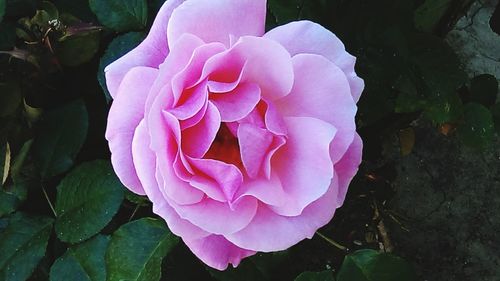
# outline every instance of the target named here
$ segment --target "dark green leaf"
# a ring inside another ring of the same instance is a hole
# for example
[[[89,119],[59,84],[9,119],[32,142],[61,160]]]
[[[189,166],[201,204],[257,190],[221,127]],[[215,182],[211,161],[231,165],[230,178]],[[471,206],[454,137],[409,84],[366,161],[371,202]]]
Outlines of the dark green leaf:
[[[64,0],[55,0],[53,1],[58,8],[61,13],[67,13],[77,15],[79,19],[88,22],[95,22],[95,16],[90,9],[88,0],[70,0],[72,1]]]
[[[108,275],[107,281],[132,280],[137,280],[152,281],[159,280],[161,276],[161,264],[162,260],[172,249],[178,243],[178,238],[169,231],[164,222],[151,218],[144,218],[122,225],[119,229],[113,233],[106,255],[106,266]]]
[[[16,182],[21,172],[21,169],[23,166],[33,143],[33,139],[29,139],[31,140],[26,141],[23,145],[14,159],[12,163],[11,170],[11,176],[14,182]]]
[[[5,15],[6,4],[6,0],[0,0],[0,23],[3,19],[4,14]]]
[[[69,280],[76,281],[106,281],[105,255],[110,239],[108,236],[98,235],[93,238],[81,244],[76,245],[68,249],[64,255],[56,260],[50,271],[50,281],[65,281]]]
[[[415,84],[407,75],[401,75],[393,87],[399,92],[396,101],[395,107],[395,111],[399,113],[406,113],[415,112],[423,109],[425,105],[425,97],[419,94]]]
[[[44,113],[38,127],[38,136],[36,137],[32,148],[34,160],[43,178],[49,178],[64,172],[68,170],[73,164],[76,156],[84,142],[87,135],[88,123],[88,114],[83,100],[77,100],[57,109]]]
[[[463,111],[463,107],[462,102],[458,95],[454,93],[444,96],[434,97],[430,98],[427,102],[425,106],[425,116],[434,122],[440,124],[457,120],[461,116]]]
[[[92,236],[97,233],[109,223],[118,210],[123,199],[123,187],[119,180],[114,173],[112,167],[108,162],[101,160],[90,162],[82,164],[69,173],[61,182],[57,188],[57,199],[55,208],[57,215],[55,226],[56,232],[60,240],[71,243],[80,242]]]
[[[52,227],[53,219],[45,217],[33,217],[20,213],[16,213],[9,218],[8,226],[0,233],[0,280],[11,281],[26,280],[31,274],[45,253],[48,240]]]
[[[374,250],[368,249],[363,250],[359,250],[345,257],[337,276],[337,281],[413,281],[417,279],[411,266],[404,260],[398,257],[388,253],[380,253]]]
[[[270,11],[274,16],[276,21],[276,24],[281,25],[298,19],[299,13],[300,12],[299,7],[299,0],[293,0],[292,1],[286,0],[269,0],[268,3],[268,7]]]
[[[498,104],[493,105],[491,109],[491,112],[495,125],[496,132],[500,134],[500,103],[496,103]]]
[[[99,31],[93,31],[67,37],[62,41],[60,41],[56,50],[56,54],[58,58],[63,65],[72,66],[76,66],[80,64],[84,63],[90,60],[95,55],[98,50],[99,46],[99,39],[100,41]]]
[[[100,23],[118,32],[124,32],[134,30],[140,30],[145,28],[147,20],[148,9],[146,0],[90,0],[89,3],[91,9],[97,17]]]
[[[442,17],[443,17],[450,7],[452,3],[452,0],[427,0],[417,8],[414,15],[414,19],[415,27],[420,30],[426,32],[431,32],[435,30]]]
[[[484,148],[491,144],[492,138],[493,138],[494,128],[493,118],[491,112],[487,108],[482,105],[475,103],[468,103],[464,108],[464,118],[463,123],[460,124],[457,130],[460,138],[463,143],[469,146],[477,148]]]
[[[141,196],[131,192],[132,191],[126,190],[125,193],[125,197],[127,200],[140,206],[146,206],[150,204],[150,202],[146,196]]]
[[[465,84],[467,77],[461,66],[460,62],[452,49],[440,38],[424,34],[419,34],[414,37],[410,43],[413,63],[417,66],[422,81],[427,88],[429,97],[438,99],[455,93],[458,88]]]
[[[105,79],[104,71],[105,67],[134,48],[142,41],[144,37],[144,33],[140,32],[131,32],[118,36],[110,43],[105,53],[101,58],[98,71],[97,78],[105,94],[107,102],[111,101],[111,97],[107,89]]]
[[[490,106],[494,104],[497,98],[498,86],[498,82],[494,75],[487,74],[483,74],[472,78],[470,88],[471,99],[476,102],[480,103],[486,106]]]
[[[19,205],[20,203],[20,199],[13,194],[12,194],[0,189],[0,217],[2,217],[15,211]]]
[[[0,51],[6,51],[11,50],[14,48],[16,41],[16,31],[15,26],[7,22],[2,22],[4,23],[0,23]]]
[[[9,81],[5,83],[0,83],[0,117],[8,116],[14,114],[18,109],[22,101],[22,98],[20,88],[17,82],[13,81]]]
[[[304,272],[299,275],[295,280],[296,281],[332,281],[336,280],[334,279],[332,271],[328,270],[324,270],[326,271],[316,272]]]

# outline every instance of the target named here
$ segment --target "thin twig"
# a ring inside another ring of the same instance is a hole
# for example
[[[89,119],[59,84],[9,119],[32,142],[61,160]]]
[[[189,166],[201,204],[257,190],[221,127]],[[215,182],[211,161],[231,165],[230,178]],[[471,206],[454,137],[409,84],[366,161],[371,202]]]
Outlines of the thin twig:
[[[140,204],[137,204],[135,208],[128,221],[130,222],[140,207]]]
[[[344,252],[347,252],[348,250],[348,248],[331,239],[317,231],[316,234],[327,242],[340,250]]]
[[[49,206],[53,213],[56,218],[57,216],[57,214],[50,200],[50,198],[49,198],[43,185],[42,186],[42,190],[45,197],[49,205]]]

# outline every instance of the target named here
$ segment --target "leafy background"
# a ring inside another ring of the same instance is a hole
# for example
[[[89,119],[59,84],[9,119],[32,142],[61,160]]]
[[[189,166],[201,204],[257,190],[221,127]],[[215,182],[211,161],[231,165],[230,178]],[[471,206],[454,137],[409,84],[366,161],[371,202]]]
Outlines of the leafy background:
[[[464,65],[444,38],[470,6],[482,1],[462,0],[268,0],[267,29],[298,19],[308,19],[318,22],[338,35],[351,53],[358,58],[357,72],[366,81],[366,89],[360,101],[357,124],[365,144],[363,164],[349,191],[348,198],[331,223],[321,229],[313,239],[302,242],[286,251],[268,254],[259,254],[246,260],[237,268],[221,272],[207,268],[170,232],[164,222],[153,214],[148,200],[128,192],[115,176],[109,162],[109,153],[104,136],[107,114],[111,100],[104,83],[103,68],[135,46],[143,39],[163,1],[159,0],[0,0],[0,243],[0,280],[301,280],[376,281],[434,279],[426,268],[426,259],[415,256],[398,242],[417,243],[418,237],[407,229],[407,219],[390,207],[405,202],[401,195],[421,192],[418,179],[414,190],[398,189],[398,164],[420,155],[422,147],[431,147],[442,142],[451,142],[476,154],[491,155],[500,129],[500,105],[497,101],[498,81],[494,73],[466,73]],[[425,201],[434,197],[416,196],[413,208],[426,208]],[[432,130],[429,140],[420,138],[422,123]],[[391,231],[405,233],[392,240]],[[498,21],[498,6],[491,22]],[[440,238],[431,236],[430,245]],[[444,160],[438,156],[433,163]],[[396,149],[398,156],[390,155]]]

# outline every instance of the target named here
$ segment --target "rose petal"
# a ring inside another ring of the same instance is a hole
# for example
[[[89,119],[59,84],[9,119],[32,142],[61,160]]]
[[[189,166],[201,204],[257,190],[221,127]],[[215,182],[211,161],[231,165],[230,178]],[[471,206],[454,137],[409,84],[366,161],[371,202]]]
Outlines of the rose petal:
[[[190,162],[192,166],[196,171],[193,177],[194,180],[201,178],[207,178],[212,180],[217,183],[218,189],[222,191],[225,196],[226,202],[232,202],[234,195],[243,182],[243,177],[239,169],[234,165],[225,163],[221,161],[210,159],[203,159],[189,158]]]
[[[192,252],[205,263],[210,266],[221,271],[226,269],[229,263],[236,267],[242,259],[255,254],[256,252],[240,248],[229,241],[220,235],[211,235],[203,238],[192,240],[184,239],[185,244],[189,247]]]
[[[245,197],[236,204],[230,207],[228,203],[223,203],[207,198],[198,203],[189,205],[179,205],[167,198],[167,202],[172,206],[181,217],[204,230],[211,233],[224,235],[236,232],[246,227],[255,215],[257,208],[257,200],[250,197]]]
[[[339,178],[338,189],[337,206],[340,207],[344,202],[348,187],[352,179],[357,172],[361,161],[363,145],[362,141],[358,134],[356,133],[353,141],[344,155],[334,166]]]
[[[295,82],[292,90],[289,95],[277,101],[275,104],[279,111],[285,116],[307,116],[314,117],[327,122],[335,126],[338,131],[332,145],[332,159],[333,163],[337,162],[345,152],[353,140],[356,127],[354,118],[356,113],[357,108],[350,94],[349,85],[343,72],[330,61],[318,55],[310,54],[300,54],[292,58],[295,74]],[[321,76],[316,74],[321,72]]]
[[[182,34],[187,33],[193,34],[199,37],[206,42],[219,42],[224,43],[228,47],[230,43],[230,35],[238,37],[245,35],[261,36],[264,32],[264,27],[266,15],[266,0],[241,0],[237,1],[229,0],[191,0],[185,2],[175,9],[171,17],[167,30],[169,41],[169,45],[177,40]]]
[[[149,148],[150,140],[145,121],[141,121],[136,130],[132,144],[132,148],[134,164],[136,168],[137,174],[144,188],[146,194],[153,204],[153,212],[164,218],[170,229],[173,233],[186,239],[197,239],[203,237],[210,235],[209,234],[185,220],[181,219],[174,209],[167,204],[158,186],[157,180],[155,176],[156,159],[154,154]]]
[[[208,102],[207,110],[204,117],[200,121],[199,123],[182,131],[182,142],[181,140],[182,149],[186,154],[192,157],[200,158],[208,151],[214,140],[221,124],[221,117],[216,107],[210,102]]]
[[[364,81],[356,75],[354,68],[356,58],[346,52],[344,45],[335,35],[320,25],[309,21],[298,21],[277,27],[266,33],[264,37],[274,40],[280,43],[289,51],[292,56],[303,53],[312,54],[317,54],[325,57],[333,62],[340,67],[347,77],[353,99],[357,102],[364,87]]]
[[[305,207],[322,196],[327,190],[331,182],[333,175],[333,164],[330,158],[329,151],[329,146],[336,133],[335,127],[321,120],[309,117],[286,117],[284,120],[287,126],[288,132],[287,143],[276,152],[271,165],[273,170],[277,172],[284,190],[289,197],[288,201],[285,205],[277,207],[271,207],[272,210],[281,215],[292,216],[300,215]]]
[[[167,36],[167,28],[172,12],[185,0],[168,0],[163,5],[159,11],[155,19],[148,35],[142,43],[128,53],[112,63],[105,68],[106,83],[108,90],[113,98],[116,97],[118,88],[127,72],[132,68],[138,66],[147,66],[156,68],[162,63],[169,52]]]
[[[233,122],[241,119],[248,115],[255,107],[259,103],[261,96],[259,86],[253,83],[242,83],[230,92],[221,94],[211,94],[210,97],[211,102],[216,106],[220,113],[222,122]]]
[[[273,141],[273,135],[268,130],[260,128],[250,123],[244,123],[239,125],[237,133],[241,157],[243,164],[247,173],[250,178],[255,178],[261,172],[264,160]]]
[[[154,152],[157,158],[157,177],[161,175],[163,181],[160,185],[160,189],[164,194],[165,197],[169,197],[178,204],[193,204],[201,201],[204,196],[203,192],[199,191],[180,179],[178,177],[172,167],[176,157],[180,150],[181,136],[179,121],[173,115],[168,112],[163,110],[163,102],[168,103],[168,100],[162,100],[164,97],[172,99],[171,94],[159,95],[151,107],[150,113],[147,120],[151,139],[151,148]]]
[[[277,214],[264,205],[260,203],[256,214],[248,226],[238,232],[224,236],[230,241],[239,247],[255,251],[269,252],[284,250],[306,238],[312,238],[316,230],[328,223],[332,218],[335,211],[335,206],[337,198],[337,176],[332,179],[332,187],[323,196],[306,207],[303,211],[300,216],[291,217],[283,216]]]
[[[112,154],[111,159],[115,172],[123,184],[132,191],[139,194],[144,195],[144,191],[140,182],[136,174],[132,158],[132,151],[131,147],[135,129],[144,116],[144,107],[146,99],[152,84],[158,74],[158,70],[153,68],[145,67],[135,67],[126,74],[118,90],[121,96],[117,96],[112,105],[109,112],[106,132],[105,136],[109,143],[110,150]]]

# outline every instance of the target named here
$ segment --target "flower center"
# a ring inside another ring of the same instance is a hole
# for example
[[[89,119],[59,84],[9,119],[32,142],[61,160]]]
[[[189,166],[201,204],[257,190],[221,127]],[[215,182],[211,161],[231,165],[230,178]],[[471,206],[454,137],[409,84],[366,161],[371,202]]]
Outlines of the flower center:
[[[233,134],[226,123],[222,123],[216,135],[215,139],[207,152],[204,157],[206,159],[212,159],[221,161],[229,164],[233,164],[239,168],[243,167],[242,166],[242,162],[240,154],[240,150],[238,141],[237,137]]]

